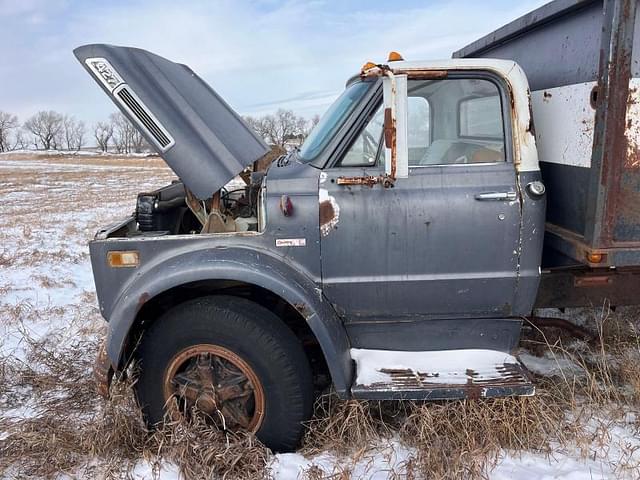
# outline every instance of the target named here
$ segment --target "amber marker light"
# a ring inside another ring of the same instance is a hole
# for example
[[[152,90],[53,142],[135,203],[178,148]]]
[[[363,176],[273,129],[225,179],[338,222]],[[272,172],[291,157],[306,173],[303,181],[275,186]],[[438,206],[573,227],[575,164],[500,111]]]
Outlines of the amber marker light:
[[[120,268],[137,267],[139,264],[139,251],[108,251],[107,254],[107,262],[110,267],[115,268]]]
[[[403,61],[404,59],[401,54],[395,51],[391,51],[388,56],[388,62],[399,61]]]
[[[370,62],[366,62],[361,68],[361,72],[364,72],[368,70],[377,66],[375,63],[368,61]]]
[[[604,255],[600,253],[590,252],[586,255],[588,262],[593,263],[600,263],[604,260]]]

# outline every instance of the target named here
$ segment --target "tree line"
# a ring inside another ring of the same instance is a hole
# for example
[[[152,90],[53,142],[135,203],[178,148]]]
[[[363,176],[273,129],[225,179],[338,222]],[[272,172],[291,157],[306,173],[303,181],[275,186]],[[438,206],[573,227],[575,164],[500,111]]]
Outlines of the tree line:
[[[50,110],[40,111],[21,123],[17,116],[8,112],[0,111],[0,153],[20,149],[79,151],[93,141],[99,150],[104,152],[113,151],[120,153],[137,153],[148,150],[148,145],[140,133],[133,127],[125,116],[119,112],[111,114],[107,121],[98,122],[89,129],[85,122],[77,119],[73,116]]]
[[[100,121],[88,127],[85,122],[77,119],[72,115],[64,114],[54,111],[39,111],[21,123],[17,115],[0,110],[0,152],[4,152],[22,149],[79,151],[92,143],[102,152],[114,151],[118,153],[138,153],[150,150],[149,145],[141,134],[121,112],[112,113],[106,121]],[[309,119],[297,115],[291,110],[280,109],[275,113],[257,117],[247,116],[243,117],[245,121],[265,142],[273,147],[284,148],[300,145],[319,120],[318,114]]]

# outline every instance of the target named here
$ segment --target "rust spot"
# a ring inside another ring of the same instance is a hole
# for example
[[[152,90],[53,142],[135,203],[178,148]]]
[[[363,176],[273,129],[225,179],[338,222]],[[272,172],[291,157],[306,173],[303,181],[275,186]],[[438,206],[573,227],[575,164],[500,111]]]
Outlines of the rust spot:
[[[546,317],[530,316],[525,318],[528,323],[539,329],[542,328],[558,328],[566,331],[571,335],[577,338],[590,342],[595,341],[596,337],[593,333],[588,330],[565,319],[553,317]]]
[[[304,303],[299,302],[301,303],[294,303],[293,306],[303,317],[308,318],[311,314],[311,309]]]
[[[613,24],[618,27],[611,31],[611,40],[600,49],[599,89],[595,125],[602,125],[602,128],[596,128],[593,142],[594,152],[601,166],[600,175],[600,184],[603,188],[604,194],[601,221],[594,226],[590,248],[611,248],[623,243],[627,246],[637,241],[638,213],[640,202],[640,171],[636,168],[630,168],[635,162],[638,153],[627,129],[627,112],[636,100],[629,89],[629,83],[631,76],[632,40],[633,18],[635,14],[635,1],[623,0],[614,4],[605,2],[605,16],[611,15]],[[629,95],[619,94],[627,91]],[[622,2],[622,9],[618,8]]]
[[[319,203],[319,220],[321,226],[329,224],[335,217],[335,212],[334,208],[332,204],[329,200],[325,200]]]
[[[474,370],[470,369],[466,369],[465,373],[467,377],[466,387],[465,391],[467,399],[473,400],[477,400],[481,398],[481,394],[483,387],[474,382],[474,380],[477,374]]]
[[[426,80],[431,79],[440,79],[447,78],[448,74],[448,70],[430,69],[404,69],[392,68],[387,65],[381,64],[376,65],[367,63],[363,67],[360,74],[361,78],[379,77],[385,75],[387,71],[391,71],[395,74],[404,74],[413,79],[422,79]]]
[[[144,292],[139,298],[138,300],[137,307],[137,311],[139,311],[150,298],[150,296],[148,292]]]
[[[338,185],[362,185],[372,187],[378,183],[383,183],[384,176],[363,176],[361,177],[340,177],[336,180]]]
[[[421,80],[438,79],[448,78],[448,70],[440,70],[418,69],[399,69],[401,70],[394,69],[394,74],[407,74],[409,78]]]
[[[592,89],[590,95],[590,103],[591,107],[595,110],[597,108],[598,102],[598,87],[596,84]]]
[[[106,347],[106,343],[103,342],[99,348],[94,366],[93,374],[97,393],[101,396],[106,399],[109,397],[109,389],[114,372],[107,354]]]

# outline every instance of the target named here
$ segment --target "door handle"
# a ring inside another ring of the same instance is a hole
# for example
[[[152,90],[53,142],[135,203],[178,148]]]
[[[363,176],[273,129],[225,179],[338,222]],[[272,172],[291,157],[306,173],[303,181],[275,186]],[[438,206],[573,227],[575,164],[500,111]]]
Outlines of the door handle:
[[[515,201],[517,197],[516,192],[489,192],[477,194],[475,195],[475,199],[481,201]]]

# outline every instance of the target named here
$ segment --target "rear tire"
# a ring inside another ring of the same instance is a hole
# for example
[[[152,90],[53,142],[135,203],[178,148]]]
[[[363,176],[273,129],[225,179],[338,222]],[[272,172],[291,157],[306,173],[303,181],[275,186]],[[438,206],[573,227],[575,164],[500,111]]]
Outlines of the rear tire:
[[[243,397],[239,402],[246,406],[247,390],[252,389],[252,429],[263,443],[275,451],[289,451],[296,448],[304,431],[303,423],[311,417],[313,402],[313,387],[310,367],[300,341],[278,317],[263,307],[245,299],[228,296],[209,296],[188,301],[172,308],[154,322],[144,333],[136,355],[140,371],[135,388],[138,401],[149,424],[153,426],[163,421],[167,400],[173,400],[177,394],[167,395],[166,387],[180,382],[175,365],[187,356],[190,370],[183,370],[182,377],[195,370],[198,377],[203,358],[209,359],[206,368],[215,378],[221,369],[216,362],[228,363],[235,373],[246,372]],[[218,379],[209,382],[212,401],[216,408],[220,408]],[[188,355],[196,349],[213,353]],[[196,401],[200,405],[205,403],[200,395]],[[191,400],[188,394],[184,394],[184,402]],[[227,373],[229,368],[221,368]],[[258,408],[259,402],[264,408]]]

